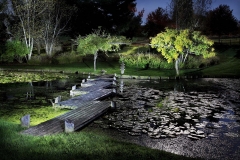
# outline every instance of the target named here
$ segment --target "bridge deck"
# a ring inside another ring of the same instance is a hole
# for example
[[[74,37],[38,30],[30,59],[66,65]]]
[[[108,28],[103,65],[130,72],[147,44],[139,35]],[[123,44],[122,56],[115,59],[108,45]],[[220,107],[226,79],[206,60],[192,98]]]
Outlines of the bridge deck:
[[[21,132],[24,134],[37,135],[39,136],[51,134],[64,132],[65,130],[65,122],[66,120],[70,120],[74,125],[74,131],[80,129],[92,121],[100,116],[108,110],[110,106],[110,102],[108,101],[98,101],[101,99],[111,94],[112,94],[112,89],[105,89],[108,87],[113,83],[108,79],[99,79],[95,80],[91,80],[83,84],[87,84],[86,87],[82,87],[77,90],[89,92],[88,93],[80,96],[77,96],[65,101],[60,102],[54,107],[67,108],[74,109],[64,114],[35,126],[29,128]]]
[[[93,102],[86,103],[83,105],[62,115],[42,123],[36,126],[31,127],[21,133],[26,134],[27,134],[39,136],[64,132],[65,128],[65,120],[69,120],[73,122],[74,124],[74,131],[80,129],[92,121],[100,116],[108,110],[110,106],[110,102],[108,101],[101,101],[103,102],[97,101],[91,101]]]

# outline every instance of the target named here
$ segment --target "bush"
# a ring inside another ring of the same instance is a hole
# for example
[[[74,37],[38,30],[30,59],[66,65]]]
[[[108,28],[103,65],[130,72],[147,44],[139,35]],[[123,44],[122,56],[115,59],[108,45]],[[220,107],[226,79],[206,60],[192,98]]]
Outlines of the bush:
[[[52,62],[52,57],[50,57],[46,55],[40,54],[42,55],[34,55],[30,58],[32,59],[28,61],[28,64],[33,65],[47,64],[51,64]]]
[[[29,51],[25,44],[20,41],[21,40],[14,40],[10,41],[7,41],[6,44],[6,53],[2,55],[2,59],[9,62],[13,62],[14,59],[18,61],[20,63],[24,62],[23,61],[23,59]]]
[[[72,63],[77,62],[82,62],[83,56],[75,54],[76,53],[70,52],[65,52],[67,53],[63,53],[59,55],[55,58],[59,65],[60,64]]]
[[[149,54],[151,53],[146,54],[140,53],[142,54],[134,54],[122,56],[120,59],[120,63],[121,62],[123,61],[126,65],[126,66],[142,68],[149,69],[147,68],[158,69],[173,69],[174,67],[173,63],[168,63],[161,55],[153,54]]]

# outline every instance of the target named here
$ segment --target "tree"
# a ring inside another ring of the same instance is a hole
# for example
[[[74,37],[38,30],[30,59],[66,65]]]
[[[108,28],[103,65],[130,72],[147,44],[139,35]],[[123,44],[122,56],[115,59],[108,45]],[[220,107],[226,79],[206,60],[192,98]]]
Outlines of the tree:
[[[219,36],[219,37],[224,34],[228,34],[233,32],[237,30],[238,24],[238,23],[237,19],[233,16],[232,11],[228,5],[220,5],[217,8],[208,12],[206,20],[206,32],[211,34],[215,34]]]
[[[100,28],[96,30],[84,37],[79,36],[77,39],[78,46],[77,49],[78,52],[84,55],[89,54],[93,54],[94,56],[94,71],[96,71],[96,63],[99,51],[105,52],[110,51],[116,51],[120,49],[120,44],[124,42],[125,41],[126,43],[126,39],[124,37],[120,37],[112,36],[104,31]]]
[[[212,0],[193,0],[193,9],[194,13],[193,22],[193,27],[194,29],[198,29],[198,30],[203,28],[204,27],[204,23],[207,12],[210,10],[212,2]]]
[[[30,60],[31,59],[34,42],[34,39],[40,35],[41,29],[39,28],[40,24],[40,18],[41,14],[45,11],[46,7],[46,3],[45,5],[46,0],[40,0],[42,1],[36,0],[12,0],[12,6],[14,11],[20,22],[17,26],[20,26],[25,44],[28,49],[29,53],[28,54],[28,60]]]
[[[92,29],[96,29],[100,26],[109,33],[114,34],[129,36],[130,37],[132,33],[134,33],[137,28],[141,26],[141,14],[135,15],[136,11],[137,13],[135,0],[90,0],[92,1],[86,0],[77,0],[67,1],[65,0],[67,4],[76,5],[77,9],[77,13],[73,15],[71,22],[72,35],[86,35],[91,33]]]
[[[158,34],[156,37],[151,38],[151,46],[152,48],[156,48],[159,53],[160,51],[162,55],[167,59],[168,63],[175,61],[175,64],[176,74],[179,75],[179,63],[180,63],[184,64],[185,60],[186,60],[188,55],[191,54],[197,55],[201,55],[205,58],[209,58],[215,56],[214,48],[211,46],[215,43],[213,41],[208,39],[207,37],[200,34],[200,32],[196,31],[191,31],[187,29],[185,30],[180,30],[166,29],[166,31]]]
[[[175,22],[176,28],[177,29],[188,29],[192,28],[193,18],[193,1],[191,0],[171,0],[170,7],[172,20]]]
[[[170,21],[170,20],[169,16],[165,10],[159,7],[154,11],[149,13],[147,17],[147,20],[145,25],[145,29],[148,34],[148,36],[156,36],[156,34],[162,31],[164,31],[165,28],[169,25]]]
[[[171,17],[174,22],[177,29],[198,29],[203,26],[204,18],[207,12],[210,8],[212,3],[212,0],[171,0],[170,5],[169,3],[170,13]]]
[[[4,43],[6,41],[7,37],[7,26],[8,28],[7,23],[9,18],[7,5],[7,3],[8,5],[7,0],[4,0],[0,2],[0,38],[1,36],[0,41],[0,43]]]
[[[46,53],[48,56],[52,56],[53,48],[53,47],[56,43],[57,39],[61,33],[62,34],[65,30],[67,25],[71,18],[72,13],[75,11],[75,7],[71,8],[64,3],[58,0],[48,0],[46,4],[46,6],[45,10],[41,16],[40,18],[41,20],[42,36],[42,40],[43,38]]]

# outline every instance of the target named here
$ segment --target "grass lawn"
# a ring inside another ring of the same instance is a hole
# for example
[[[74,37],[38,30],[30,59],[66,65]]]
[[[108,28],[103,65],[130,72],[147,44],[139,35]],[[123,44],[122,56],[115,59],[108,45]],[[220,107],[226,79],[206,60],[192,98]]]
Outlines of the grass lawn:
[[[231,76],[231,77],[235,76],[240,77],[240,59],[236,57],[237,51],[238,50],[233,48],[229,48],[224,50],[219,50],[217,53],[217,55],[220,59],[220,63],[217,65],[216,65],[198,70],[195,71],[190,74],[196,75],[200,75],[207,76],[207,75],[211,76],[215,76],[219,77],[224,76],[228,77]]]
[[[126,159],[149,160],[159,159],[164,160],[184,160],[193,159],[161,151],[147,148],[129,143],[119,141],[106,136],[100,132],[98,133],[91,131],[82,130],[82,131],[69,134],[65,134],[65,133],[47,136],[33,136],[23,135],[19,133],[23,128],[19,125],[7,122],[0,119],[0,154],[1,160],[8,160],[12,159],[23,160],[31,159],[32,160],[38,160],[42,159],[47,160],[60,160],[65,159],[69,160],[74,159],[78,160],[82,159],[95,160],[105,160],[109,159],[120,160]]]

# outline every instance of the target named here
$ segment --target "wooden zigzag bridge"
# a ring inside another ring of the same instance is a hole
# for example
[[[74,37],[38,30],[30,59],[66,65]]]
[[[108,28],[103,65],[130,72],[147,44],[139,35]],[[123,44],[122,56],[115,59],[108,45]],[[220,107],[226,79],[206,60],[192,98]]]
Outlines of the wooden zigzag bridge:
[[[72,109],[72,110],[64,114],[29,128],[20,133],[39,136],[52,134],[64,132],[70,132],[75,131],[80,129],[105,113],[106,113],[111,106],[111,101],[100,101],[107,97],[112,95],[116,90],[111,86],[116,82],[111,78],[99,78],[95,80],[89,80],[86,82],[82,82],[81,86],[78,90],[74,86],[70,92],[70,94],[76,94],[84,91],[88,93],[82,95],[73,97],[68,100],[59,102],[55,100],[54,107],[64,108],[68,108]]]

